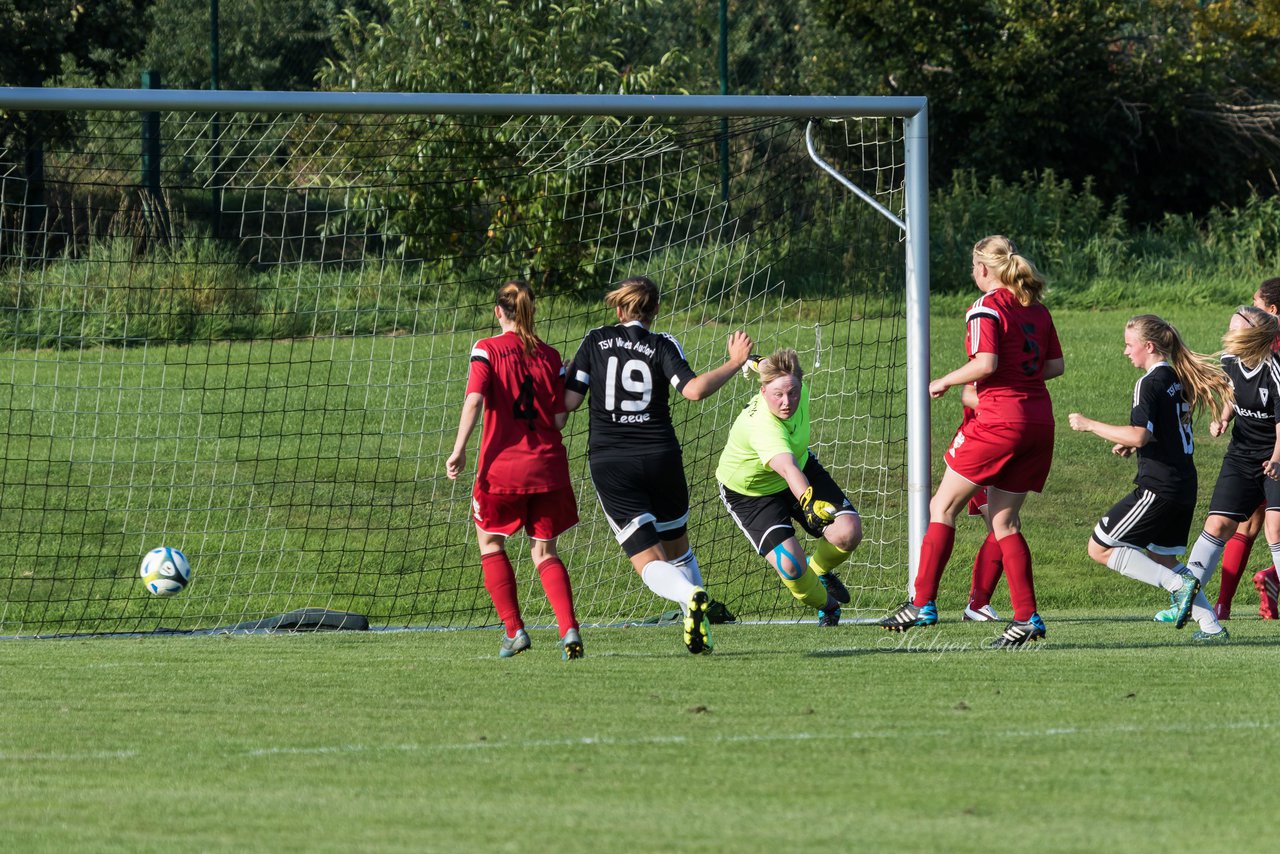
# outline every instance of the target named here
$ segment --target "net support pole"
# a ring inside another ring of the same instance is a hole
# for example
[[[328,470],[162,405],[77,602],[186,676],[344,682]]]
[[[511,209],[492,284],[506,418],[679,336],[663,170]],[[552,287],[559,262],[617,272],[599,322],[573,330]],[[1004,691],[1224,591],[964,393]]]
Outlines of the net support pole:
[[[904,119],[906,240],[907,408],[907,455],[909,558],[908,592],[913,593],[922,542],[929,517],[929,500],[931,489],[931,406],[928,388],[930,373],[929,265],[928,172],[928,120],[926,104],[914,115]]]
[[[928,390],[930,373],[928,172],[928,136],[927,105],[922,105],[915,114],[904,117],[905,193],[905,219],[901,219],[823,159],[814,146],[812,120],[806,126],[806,144],[810,158],[822,169],[904,232],[906,247],[905,267],[907,360],[906,393],[907,399],[907,474],[908,538],[908,592],[913,594],[921,547],[929,517],[928,505],[931,492],[931,404]]]

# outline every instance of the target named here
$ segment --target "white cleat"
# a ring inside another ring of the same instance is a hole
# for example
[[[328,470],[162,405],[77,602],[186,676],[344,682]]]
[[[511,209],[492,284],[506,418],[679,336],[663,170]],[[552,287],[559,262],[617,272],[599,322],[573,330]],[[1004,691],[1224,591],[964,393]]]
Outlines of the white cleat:
[[[963,620],[966,621],[987,622],[998,621],[999,617],[990,604],[984,605],[976,609],[972,608],[972,603],[964,609]]]

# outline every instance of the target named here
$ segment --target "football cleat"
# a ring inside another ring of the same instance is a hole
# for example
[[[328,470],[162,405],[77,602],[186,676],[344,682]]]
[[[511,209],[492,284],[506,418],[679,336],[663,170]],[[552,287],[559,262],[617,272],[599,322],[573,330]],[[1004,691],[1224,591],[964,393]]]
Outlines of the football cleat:
[[[1265,620],[1274,620],[1280,618],[1280,608],[1278,608],[1277,600],[1280,595],[1280,581],[1273,566],[1256,573],[1253,577],[1253,583],[1260,595],[1259,610],[1259,616]]]
[[[830,610],[818,610],[818,627],[830,627],[839,625],[841,614],[841,610],[838,608]]]
[[[1229,640],[1229,635],[1224,626],[1219,632],[1211,633],[1207,633],[1202,630],[1198,630],[1192,634],[1191,639],[1198,643],[1209,645],[1227,643]]]
[[[1153,617],[1153,621],[1160,623],[1173,623],[1177,620],[1178,611],[1175,594],[1170,593],[1170,607],[1157,612]]]
[[[561,645],[563,653],[563,659],[567,661],[584,658],[584,647],[579,630],[575,628],[568,629],[561,641]]]
[[[963,621],[977,621],[982,622],[999,620],[998,614],[989,603],[974,609],[972,601],[964,610],[963,617]]]
[[[1180,629],[1184,627],[1190,615],[1193,602],[1200,589],[1200,582],[1193,575],[1185,574],[1182,580],[1182,585],[1179,590],[1172,594],[1172,606],[1176,611],[1175,618],[1173,622],[1175,628]]]
[[[508,637],[504,635],[499,653],[500,658],[509,658],[531,648],[531,641],[527,633],[524,629],[519,629],[513,637]]]
[[[1225,621],[1231,619],[1230,612],[1230,603],[1219,599],[1214,608],[1216,618],[1220,621]]]
[[[827,590],[828,594],[841,604],[848,604],[851,600],[851,596],[847,588],[842,582],[835,572],[829,572],[818,576],[819,580]]]
[[[1038,613],[1034,613],[1028,621],[1013,621],[1009,623],[1004,632],[993,640],[990,644],[990,648],[997,649],[1019,647],[1030,641],[1045,639],[1046,633],[1046,627]]]
[[[906,631],[911,628],[919,626],[931,626],[939,622],[935,603],[931,601],[921,606],[914,606],[909,600],[901,605],[897,610],[879,621],[878,625],[887,630],[894,631]]]
[[[688,611],[684,619],[684,642],[690,653],[694,655],[712,651],[713,647],[709,634],[707,609],[709,602],[709,598],[705,590],[698,587],[691,596],[688,605]]]

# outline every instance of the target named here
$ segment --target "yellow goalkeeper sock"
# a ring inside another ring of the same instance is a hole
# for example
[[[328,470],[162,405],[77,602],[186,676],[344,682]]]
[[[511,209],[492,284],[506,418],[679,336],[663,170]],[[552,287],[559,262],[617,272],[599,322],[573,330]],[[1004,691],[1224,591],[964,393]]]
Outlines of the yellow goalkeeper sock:
[[[828,593],[812,569],[807,568],[798,579],[782,578],[783,583],[790,591],[794,597],[809,607],[816,609],[823,609],[828,599]]]
[[[824,575],[834,570],[848,559],[851,553],[835,546],[824,538],[819,540],[809,561],[809,565],[819,575]]]

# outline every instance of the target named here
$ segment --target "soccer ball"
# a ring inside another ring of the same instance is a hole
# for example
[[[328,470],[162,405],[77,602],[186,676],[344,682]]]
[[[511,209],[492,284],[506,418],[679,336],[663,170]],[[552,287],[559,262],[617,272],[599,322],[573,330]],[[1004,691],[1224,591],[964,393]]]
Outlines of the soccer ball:
[[[182,591],[190,582],[192,571],[189,561],[183,553],[176,549],[163,546],[152,550],[145,555],[140,568],[140,574],[148,591],[157,596],[172,596]]]

